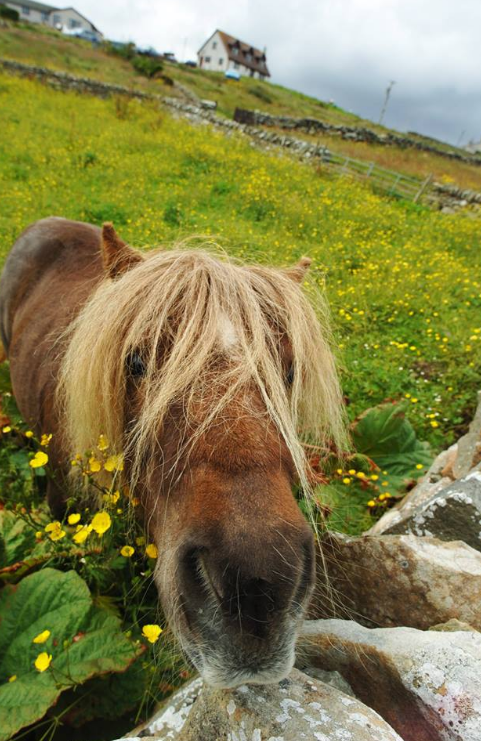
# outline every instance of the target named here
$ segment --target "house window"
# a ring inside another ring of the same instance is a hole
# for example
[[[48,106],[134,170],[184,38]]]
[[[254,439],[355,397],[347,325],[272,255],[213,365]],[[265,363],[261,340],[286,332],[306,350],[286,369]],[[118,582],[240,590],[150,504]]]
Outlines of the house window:
[[[29,15],[30,13],[30,8],[26,6],[22,6],[22,14],[25,15]]]
[[[252,55],[250,53],[246,53],[245,57],[246,59],[246,61],[250,62],[252,59]]]
[[[234,64],[234,67],[235,69],[239,69],[239,65],[236,61]]]
[[[44,11],[42,11],[41,14],[41,20],[44,22],[48,21],[48,17],[49,17],[48,13]]]
[[[68,27],[72,29],[81,27],[81,22],[78,21],[78,20],[70,18],[68,21]]]
[[[59,14],[54,14],[53,17],[53,23],[55,26],[61,24],[61,18]]]
[[[219,65],[222,65],[224,61],[223,58],[219,58]]]
[[[212,49],[216,49],[217,47],[217,42],[213,42],[212,45]]]
[[[232,49],[232,53],[234,56],[238,56],[239,50],[237,47],[233,47]]]
[[[211,57],[210,56],[206,56],[205,58],[205,62],[208,63],[210,63],[211,59]]]

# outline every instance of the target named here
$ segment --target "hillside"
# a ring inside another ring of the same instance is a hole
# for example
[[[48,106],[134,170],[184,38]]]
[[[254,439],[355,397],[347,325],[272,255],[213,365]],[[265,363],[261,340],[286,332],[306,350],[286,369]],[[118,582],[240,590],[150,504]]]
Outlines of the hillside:
[[[345,111],[333,105],[272,83],[243,78],[238,82],[225,79],[224,75],[164,62],[163,74],[153,80],[139,75],[128,61],[81,40],[67,37],[53,30],[26,24],[12,24],[2,30],[0,37],[0,57],[93,78],[156,94],[183,97],[183,88],[200,98],[216,101],[219,114],[232,118],[235,108],[258,109],[276,115],[316,118],[330,124],[365,127],[379,133],[397,133]],[[384,147],[364,142],[355,142],[325,135],[315,135],[314,140],[331,148],[341,154],[374,162],[381,166],[424,179],[430,174],[440,182],[456,184],[463,188],[481,189],[481,167],[447,159],[434,153],[396,147]],[[441,150],[466,153],[452,146],[415,135],[418,140],[434,145]],[[314,139],[305,134],[300,134],[301,138]]]

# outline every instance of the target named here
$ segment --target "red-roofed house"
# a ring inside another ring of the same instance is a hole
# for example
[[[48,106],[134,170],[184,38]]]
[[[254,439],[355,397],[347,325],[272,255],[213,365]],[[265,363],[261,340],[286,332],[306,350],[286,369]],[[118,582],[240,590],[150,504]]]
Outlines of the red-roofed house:
[[[258,79],[267,79],[270,75],[267,65],[265,53],[238,39],[217,29],[203,45],[198,53],[199,63],[200,68],[211,71],[225,71],[229,69],[235,69],[242,75],[254,77]]]

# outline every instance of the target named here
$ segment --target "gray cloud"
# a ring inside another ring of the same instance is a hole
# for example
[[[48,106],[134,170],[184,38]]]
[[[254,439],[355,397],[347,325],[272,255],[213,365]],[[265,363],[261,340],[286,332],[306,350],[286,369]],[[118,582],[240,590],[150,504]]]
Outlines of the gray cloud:
[[[456,143],[463,130],[465,138],[481,139],[481,44],[479,36],[481,25],[481,3],[477,0],[308,0],[237,0],[233,4],[220,0],[175,0],[114,0],[101,4],[94,0],[77,0],[76,7],[94,22],[108,37],[153,46],[161,51],[174,51],[179,58],[196,58],[196,51],[215,28],[221,28],[260,48],[267,47],[268,61],[274,81],[324,99],[333,99],[339,105],[364,117],[378,119],[386,87],[390,79],[396,80],[385,121],[387,125],[403,130],[415,130]]]

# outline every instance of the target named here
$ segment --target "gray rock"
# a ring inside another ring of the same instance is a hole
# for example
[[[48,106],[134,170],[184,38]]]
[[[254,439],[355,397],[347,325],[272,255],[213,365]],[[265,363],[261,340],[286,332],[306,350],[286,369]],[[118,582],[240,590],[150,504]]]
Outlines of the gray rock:
[[[458,454],[453,467],[454,477],[460,479],[468,475],[471,470],[481,462],[481,392],[478,392],[478,406],[474,417],[470,425],[468,433],[461,438],[458,442]]]
[[[172,739],[178,741],[402,741],[398,734],[374,711],[357,700],[320,681],[293,669],[289,677],[276,685],[242,686],[234,690],[216,690],[202,685],[201,680],[195,680],[173,696],[166,706],[140,731],[130,737],[131,741],[138,738],[165,741]]]
[[[299,649],[299,667],[316,666],[329,671],[339,671],[349,682],[357,697],[377,711],[405,741],[481,741],[481,635],[473,632],[457,632],[453,633],[420,631],[408,628],[378,629],[370,630],[350,621],[328,620],[307,622],[304,626]]]
[[[400,521],[384,530],[385,533],[412,533],[416,535],[430,535],[445,541],[460,540],[481,552],[481,471],[474,470],[464,479],[454,482],[432,496],[405,516]]]
[[[424,476],[420,479],[415,487],[394,507],[386,512],[370,530],[366,533],[370,535],[383,533],[409,516],[421,505],[430,499],[438,492],[452,483],[454,476],[453,469],[459,447],[455,444],[438,455]]]
[[[327,582],[324,568],[318,568],[318,592],[311,605],[308,616],[312,619],[338,617],[354,619],[370,627],[388,627],[404,626],[426,629],[454,618],[481,630],[481,554],[462,542],[444,542],[435,538],[410,535],[389,535],[354,538],[331,532],[322,542],[322,550],[327,571]],[[327,584],[335,595],[335,599],[326,599]]]

